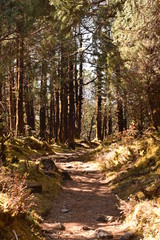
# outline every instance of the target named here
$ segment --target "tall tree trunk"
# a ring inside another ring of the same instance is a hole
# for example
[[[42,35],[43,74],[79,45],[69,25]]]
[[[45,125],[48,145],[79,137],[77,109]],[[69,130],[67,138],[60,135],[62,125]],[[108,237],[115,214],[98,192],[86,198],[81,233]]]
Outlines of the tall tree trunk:
[[[46,105],[47,89],[47,78],[46,80],[47,76],[47,64],[46,60],[43,59],[42,64],[42,73],[41,82],[40,99],[40,136],[42,140],[45,140],[46,138]]]
[[[53,85],[53,81],[51,78],[50,83],[50,92],[51,96],[50,103],[50,113],[49,126],[50,136],[50,140],[52,140],[53,136],[54,138],[55,132],[55,93]]]
[[[25,102],[26,118],[27,122],[28,130],[29,135],[31,135],[35,129],[35,120],[34,103],[34,98],[33,94],[31,90],[33,87],[32,74],[31,76],[30,72],[32,68],[31,62],[31,58],[29,54],[27,63],[28,69],[28,70],[26,74],[26,78],[24,84],[24,92]]]
[[[103,132],[102,139],[106,138],[107,136],[107,112],[105,109],[103,120]]]
[[[56,111],[55,122],[56,120],[55,125],[55,141],[58,142],[59,138],[59,126],[60,128],[59,123],[60,123],[59,114],[60,113],[59,106],[59,89],[57,89],[56,92]]]
[[[113,131],[112,130],[112,114],[111,105],[109,108],[108,121],[108,135],[111,135]]]
[[[68,145],[69,147],[74,149],[75,147],[74,141],[75,131],[75,112],[74,97],[74,93],[73,76],[73,64],[72,59],[70,56],[69,63],[69,130],[68,141]]]
[[[67,77],[68,65],[67,58],[65,56],[66,52],[64,50],[63,46],[61,46],[61,119],[60,136],[60,141],[63,143],[65,143],[68,138],[68,90]]]
[[[24,117],[23,100],[23,90],[24,72],[24,48],[23,35],[21,32],[18,36],[18,60],[17,78],[18,76],[17,83],[17,94],[16,111],[16,135],[23,135],[25,134],[24,121]]]
[[[78,77],[77,62],[77,54],[76,52],[74,59],[74,73],[75,89],[75,135],[78,139],[78,130],[79,114],[79,96],[78,89],[79,91],[78,81]],[[74,40],[75,42],[75,52],[77,48],[77,46],[76,35]],[[75,36],[76,34],[76,29],[75,31]]]
[[[83,54],[81,51],[79,58],[80,58],[79,73],[79,94],[78,101],[79,99],[78,110],[78,136],[76,137],[80,138],[82,125],[82,113],[83,97]],[[80,37],[80,50],[83,46],[83,40],[81,31],[79,29]]]
[[[1,73],[0,71],[0,148],[1,146],[0,153],[0,161],[2,161],[3,165],[6,165],[5,147],[4,140],[4,131],[3,116],[4,111],[3,98],[2,90],[3,86],[3,82],[2,84],[3,78]],[[1,54],[1,43],[0,45],[0,56]],[[1,71],[1,68],[0,70]]]
[[[14,77],[10,66],[8,70],[8,74],[9,90],[9,129],[12,135],[13,134],[14,136],[15,124],[15,94],[13,93],[14,85]]]
[[[101,72],[99,66],[97,66],[97,89],[96,110],[97,122],[96,133],[96,137],[98,140],[102,140],[102,85]]]
[[[123,127],[126,131],[127,129],[127,99],[125,98],[123,114],[124,115],[123,118],[124,116],[123,121]]]
[[[94,122],[95,116],[93,115],[91,119],[90,128],[90,130],[88,136],[88,140],[90,143],[91,139],[92,133]],[[95,113],[94,112],[94,114],[95,114]]]
[[[118,128],[119,132],[123,133],[123,126],[124,128],[123,119],[123,103],[121,99],[118,99],[117,102],[117,110],[118,124]]]
[[[35,120],[34,105],[33,97],[29,94],[31,94],[29,88],[29,87],[27,84],[25,87],[25,106],[26,112],[27,122],[29,134],[32,134],[32,131],[35,131]]]

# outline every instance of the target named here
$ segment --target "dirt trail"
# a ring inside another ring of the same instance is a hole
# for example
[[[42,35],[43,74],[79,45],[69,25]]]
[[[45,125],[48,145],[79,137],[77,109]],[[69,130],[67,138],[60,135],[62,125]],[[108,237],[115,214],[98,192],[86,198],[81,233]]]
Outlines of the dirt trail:
[[[107,188],[107,184],[102,179],[102,175],[98,169],[98,164],[94,162],[87,161],[87,157],[90,152],[85,151],[81,151],[73,154],[65,153],[67,154],[57,154],[55,157],[57,166],[69,172],[69,173],[73,180],[64,182],[63,189],[57,198],[53,200],[53,207],[50,213],[47,217],[43,225],[43,229],[47,240],[60,239],[66,240],[75,239],[73,240],[97,239],[97,233],[98,229],[102,229],[111,232],[113,235],[113,239],[120,239],[124,232],[120,228],[120,224],[118,223],[119,213],[117,206],[117,200],[114,194]],[[109,222],[104,224],[102,220],[97,221],[99,217],[102,218],[102,216],[111,216]],[[85,161],[83,160],[85,155]]]

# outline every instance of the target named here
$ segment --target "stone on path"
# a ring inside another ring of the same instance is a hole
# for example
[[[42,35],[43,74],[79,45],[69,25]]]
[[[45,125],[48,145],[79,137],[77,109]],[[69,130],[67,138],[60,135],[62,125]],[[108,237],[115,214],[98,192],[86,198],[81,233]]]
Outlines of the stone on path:
[[[111,223],[117,220],[116,219],[114,216],[107,216],[103,215],[101,216],[100,216],[95,220],[102,223]]]
[[[54,229],[62,231],[65,231],[65,226],[60,223],[57,223],[54,228]]]
[[[73,180],[67,171],[63,171],[62,170],[61,175],[63,179],[63,181],[69,181]]]
[[[87,226],[83,226],[82,229],[82,230],[87,231],[94,230],[94,229]]]
[[[106,217],[107,216],[100,216],[95,220],[102,223],[107,223],[108,221]]]
[[[101,240],[104,240],[102,239],[107,240],[113,239],[113,237],[112,233],[105,231],[102,229],[98,229],[97,234],[97,238]]]
[[[69,212],[70,211],[66,208],[64,208],[60,211],[63,213],[64,213],[64,214]]]
[[[125,235],[120,238],[120,240],[130,240],[135,239],[132,237],[135,237],[135,234],[131,233],[126,233]]]

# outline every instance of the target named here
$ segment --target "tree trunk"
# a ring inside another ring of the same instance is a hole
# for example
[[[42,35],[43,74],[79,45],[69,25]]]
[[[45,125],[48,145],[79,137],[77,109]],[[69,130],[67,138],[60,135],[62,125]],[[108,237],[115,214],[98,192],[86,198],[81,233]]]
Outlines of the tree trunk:
[[[59,115],[59,111],[60,113],[59,108],[59,89],[57,89],[56,92],[56,115],[55,118],[56,118],[55,122],[56,120],[55,125],[55,141],[58,142],[59,138],[59,121],[60,123]]]
[[[78,136],[76,137],[80,138],[82,125],[82,113],[83,97],[83,53],[80,53],[80,57],[78,58],[80,58],[79,73],[79,94],[78,101],[79,99],[78,108],[78,134],[77,134]],[[83,41],[82,34],[79,29],[80,35],[80,48],[84,47],[83,46]]]
[[[50,140],[51,141],[54,136],[55,132],[55,94],[53,85],[53,81],[51,78],[50,83],[50,92],[51,96],[50,103],[50,114],[49,125],[49,129],[50,135],[49,133],[50,137],[49,136]]]
[[[77,65],[77,53],[75,54],[74,63],[74,73],[75,89],[75,135],[78,139],[78,130],[79,114],[79,97],[78,99],[79,95],[78,90],[79,90],[78,81],[78,76],[77,72],[78,74]],[[75,52],[77,47],[76,37],[75,38]]]
[[[29,135],[32,134],[32,131],[35,131],[35,119],[34,108],[34,104],[33,99],[25,99],[25,107],[26,111],[27,123],[28,127]],[[29,96],[30,92],[29,94],[29,89],[28,86],[25,90],[27,95]]]
[[[40,138],[43,140],[47,139],[46,138],[46,98],[47,90],[46,86],[47,82],[47,64],[46,60],[43,60],[42,63],[42,73],[41,82],[40,99]]]
[[[18,57],[17,62],[18,60],[17,68],[18,66],[17,73],[17,93],[16,110],[16,135],[24,135],[25,133],[24,122],[24,118],[23,101],[23,90],[24,72],[24,45],[22,33],[18,35]]]
[[[123,127],[126,131],[127,129],[127,101],[125,98],[124,108],[123,112],[124,112],[123,116],[124,114],[123,123]]]
[[[9,90],[9,128],[10,132],[14,135],[15,125],[15,94],[13,93],[14,85],[14,77],[12,72],[10,68],[9,67],[8,74]]]
[[[94,122],[94,120],[95,116],[93,115],[91,119],[90,130],[88,136],[88,140],[90,143],[91,139],[92,133]]]
[[[74,97],[74,93],[73,76],[73,64],[72,59],[70,56],[69,65],[69,130],[68,141],[68,145],[69,147],[74,149],[75,147],[74,141],[75,129],[75,112]]]
[[[3,116],[4,108],[2,100],[3,102],[2,86],[3,88],[2,79],[3,79],[1,73],[0,74],[0,148],[1,146],[0,153],[0,160],[2,161],[3,165],[6,165],[5,147],[4,140],[4,131]],[[0,46],[0,53],[1,51],[1,44]]]
[[[106,138],[107,136],[107,113],[105,110],[103,121],[103,132],[102,139]]]
[[[111,106],[109,110],[108,121],[108,135],[111,135],[112,133],[112,113]]]
[[[64,49],[62,45],[61,47],[61,119],[60,136],[60,141],[63,143],[65,143],[68,138],[68,92],[67,77],[68,65],[67,58],[66,60]]]
[[[28,131],[29,135],[32,135],[33,132],[31,131],[35,131],[35,120],[34,103],[34,98],[33,94],[31,90],[33,87],[32,74],[30,74],[30,70],[32,69],[31,60],[30,56],[28,56],[28,60],[27,64],[28,68],[26,74],[26,78],[24,84],[24,88],[25,104],[26,116]]]
[[[123,129],[124,125],[123,120],[123,104],[121,99],[118,99],[117,102],[117,110],[118,124],[118,128],[119,132],[123,133]]]
[[[96,106],[97,104],[96,109],[97,122],[96,133],[96,137],[98,140],[102,140],[102,91],[101,93],[102,89],[102,85],[101,72],[99,68],[99,65],[97,68],[97,93]]]

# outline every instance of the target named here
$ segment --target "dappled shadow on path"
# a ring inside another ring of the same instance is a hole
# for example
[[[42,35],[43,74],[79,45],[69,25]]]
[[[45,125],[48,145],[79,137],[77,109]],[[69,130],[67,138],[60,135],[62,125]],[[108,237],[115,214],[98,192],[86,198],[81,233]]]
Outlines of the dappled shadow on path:
[[[99,228],[102,228],[112,232],[114,229],[115,235],[114,239],[118,239],[119,234],[115,230],[116,226],[119,227],[118,219],[120,215],[119,211],[117,207],[118,201],[115,196],[115,195],[110,192],[105,183],[103,183],[101,174],[98,170],[98,165],[94,162],[84,162],[83,158],[75,156],[73,162],[73,156],[68,156],[62,160],[60,156],[56,160],[56,164],[61,168],[69,172],[73,180],[71,181],[66,181],[63,186],[63,189],[57,198],[53,200],[53,209],[47,217],[45,221],[45,226],[52,231],[53,228],[53,233],[48,235],[48,239],[91,239],[95,239],[96,230]],[[104,223],[96,220],[102,216],[109,216],[113,218],[113,222]],[[54,231],[54,225],[59,222],[65,226],[66,230],[64,231]],[[89,231],[84,231],[83,228],[84,226],[89,228]],[[64,208],[68,211],[63,212]]]

